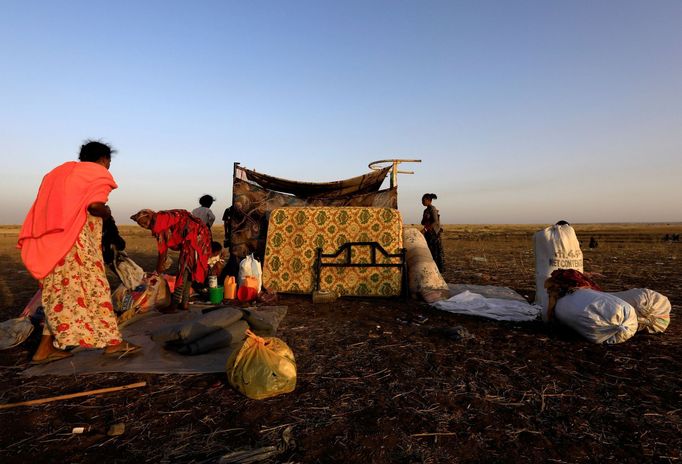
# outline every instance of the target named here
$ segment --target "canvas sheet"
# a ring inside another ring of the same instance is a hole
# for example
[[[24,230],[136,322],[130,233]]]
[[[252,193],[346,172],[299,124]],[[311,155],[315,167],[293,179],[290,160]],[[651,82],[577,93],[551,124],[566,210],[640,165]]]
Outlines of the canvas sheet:
[[[329,182],[319,183],[295,181],[271,176],[241,167],[237,167],[240,176],[258,184],[263,188],[293,195],[300,198],[323,197],[327,198],[369,193],[378,191],[392,166],[388,166],[384,168],[375,170],[363,175],[348,179]]]
[[[201,318],[201,310],[208,306],[192,305],[190,310],[172,314],[163,314],[153,311],[143,314],[141,318],[121,329],[125,339],[143,347],[143,352],[121,359],[104,357],[101,350],[74,350],[74,356],[47,364],[29,367],[23,374],[27,376],[50,375],[72,375],[111,372],[149,373],[156,374],[196,374],[225,372],[225,364],[234,347],[222,348],[205,354],[190,356],[183,355],[164,349],[162,344],[152,341],[150,334],[166,327],[175,327],[182,323]]]
[[[309,207],[305,208],[283,208],[273,211],[270,221],[263,273],[263,285],[271,291],[306,294],[312,293],[314,286],[314,265],[317,247],[321,247],[324,253],[334,253],[343,243],[376,241],[389,253],[398,253],[403,246],[402,219],[398,211],[391,208],[358,208]],[[332,291],[341,296],[398,296],[401,290],[401,268],[334,268],[326,267],[321,270],[320,291]],[[370,262],[369,248],[365,247],[353,252],[352,262]],[[400,262],[395,258],[386,258],[377,253],[377,262]]]

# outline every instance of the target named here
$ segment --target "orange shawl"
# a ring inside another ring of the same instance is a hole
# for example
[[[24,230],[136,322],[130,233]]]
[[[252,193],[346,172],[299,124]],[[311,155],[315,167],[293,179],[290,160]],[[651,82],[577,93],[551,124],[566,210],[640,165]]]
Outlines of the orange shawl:
[[[30,273],[37,279],[41,279],[48,275],[73,246],[87,218],[87,209],[90,204],[97,202],[107,203],[109,193],[118,186],[105,166],[92,162],[81,162],[69,161],[54,169],[43,178],[37,197],[26,217],[20,232],[17,247],[21,249],[22,260]]]

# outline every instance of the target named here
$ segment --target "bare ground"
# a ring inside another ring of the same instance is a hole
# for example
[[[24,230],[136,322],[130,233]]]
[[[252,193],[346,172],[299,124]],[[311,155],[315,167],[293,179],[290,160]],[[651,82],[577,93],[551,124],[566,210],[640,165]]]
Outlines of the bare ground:
[[[623,345],[594,346],[568,331],[538,323],[505,323],[439,312],[420,302],[396,300],[345,300],[329,305],[313,305],[308,297],[284,296],[280,300],[290,308],[278,335],[292,347],[298,363],[298,384],[294,393],[262,401],[249,400],[227,386],[224,375],[195,376],[111,374],[23,379],[20,375],[37,344],[39,333],[17,348],[0,353],[0,402],[5,403],[143,381],[149,386],[137,390],[0,411],[0,462],[22,462],[214,462],[229,452],[280,444],[283,431],[290,427],[295,443],[283,450],[274,462],[397,462],[678,462],[682,457],[681,328],[677,325],[682,299],[681,244],[661,242],[663,233],[680,233],[680,224],[664,226],[575,226],[584,245],[595,234],[601,247],[585,251],[585,269],[605,276],[597,279],[607,292],[645,286],[667,295],[674,305],[671,326],[664,335],[638,334]],[[532,301],[535,292],[531,240],[532,226],[452,226],[445,236],[448,282],[510,286]],[[36,289],[35,284],[23,270],[15,249],[16,229],[0,227],[0,319],[15,317]],[[134,229],[124,229],[132,256],[147,268],[153,264],[153,242]],[[125,422],[125,434],[114,438],[105,435],[110,424]],[[456,338],[451,328],[461,325],[473,338]],[[85,434],[71,434],[74,426],[89,426]]]

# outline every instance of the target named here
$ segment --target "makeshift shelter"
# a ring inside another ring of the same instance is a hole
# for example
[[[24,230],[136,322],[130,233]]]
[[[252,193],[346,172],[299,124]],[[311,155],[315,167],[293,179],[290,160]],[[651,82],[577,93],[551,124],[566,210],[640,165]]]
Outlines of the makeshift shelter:
[[[380,207],[397,209],[397,186],[393,184],[387,189],[380,190],[382,183],[391,170],[395,170],[395,164],[353,178],[337,181],[321,183],[301,182],[279,178],[245,168],[235,162],[233,174],[233,191],[232,212],[230,224],[230,253],[233,259],[241,259],[251,253],[262,260],[265,254],[268,224],[271,212],[277,208],[315,206],[339,206]]]

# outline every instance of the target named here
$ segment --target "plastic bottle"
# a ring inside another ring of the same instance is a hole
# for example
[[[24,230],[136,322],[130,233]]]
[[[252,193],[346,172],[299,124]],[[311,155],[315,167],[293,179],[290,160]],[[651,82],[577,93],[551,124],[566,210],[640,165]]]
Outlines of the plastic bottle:
[[[236,294],[237,286],[234,276],[226,276],[224,280],[224,299],[228,300],[232,300],[236,298]]]

